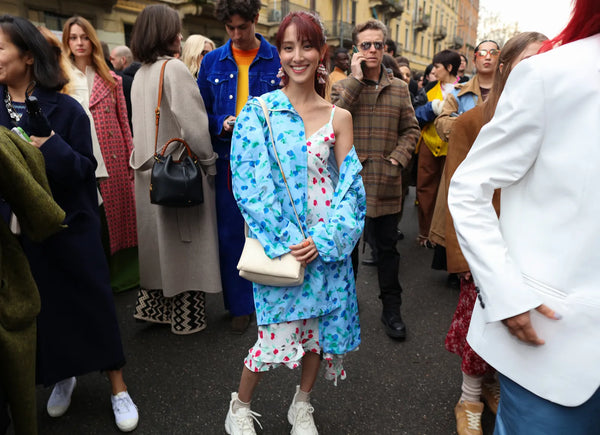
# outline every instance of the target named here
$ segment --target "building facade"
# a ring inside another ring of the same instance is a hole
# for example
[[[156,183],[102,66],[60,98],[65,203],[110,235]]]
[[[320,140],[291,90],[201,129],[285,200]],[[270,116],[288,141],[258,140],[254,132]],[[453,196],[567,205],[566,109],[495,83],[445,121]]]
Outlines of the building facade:
[[[330,46],[352,48],[352,30],[355,24],[374,18],[381,20],[388,26],[390,38],[398,44],[398,54],[409,58],[413,70],[424,70],[436,52],[447,48],[454,49],[471,57],[476,41],[479,0],[329,0],[264,0],[256,30],[272,40],[282,19],[288,12],[298,10],[315,11],[320,15],[325,25]],[[83,16],[89,20],[97,30],[99,37],[111,47],[123,44],[128,44],[134,22],[138,14],[145,6],[158,2],[150,0],[85,0],[81,1],[61,0],[0,0],[0,9],[6,13],[25,17],[38,25],[44,25],[52,30],[61,31],[65,20],[76,14]],[[215,0],[164,0],[160,2],[169,5],[178,11],[182,19],[184,37],[190,34],[199,33],[209,37],[219,45],[228,39],[223,25],[214,18]]]

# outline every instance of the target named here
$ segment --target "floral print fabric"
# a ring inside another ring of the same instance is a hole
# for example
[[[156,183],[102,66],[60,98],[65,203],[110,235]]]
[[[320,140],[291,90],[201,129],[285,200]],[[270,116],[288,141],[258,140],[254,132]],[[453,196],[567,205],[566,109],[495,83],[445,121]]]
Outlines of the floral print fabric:
[[[473,308],[477,300],[474,281],[471,279],[467,281],[464,278],[460,280],[460,291],[459,300],[448,332],[445,341],[445,346],[447,350],[458,355],[462,358],[461,370],[465,373],[472,376],[481,376],[492,369],[469,345],[466,339],[473,311]]]
[[[306,266],[304,284],[294,287],[273,287],[253,284],[258,325],[265,325],[318,318],[319,342],[324,353],[340,355],[356,348],[360,342],[360,330],[355,286],[350,255],[362,232],[366,207],[366,199],[360,173],[361,167],[353,147],[338,170],[333,152],[326,161],[332,190],[329,209],[317,212],[320,216],[315,223],[309,208],[308,148],[302,120],[282,91],[278,90],[262,96],[267,105],[280,161],[305,233],[311,236],[319,252],[318,258]],[[250,230],[250,236],[258,239],[265,249],[265,253],[272,258],[289,252],[289,246],[301,242],[303,238],[297,223],[284,182],[275,158],[271,139],[262,108],[256,100],[251,99],[237,118],[232,140],[231,163],[233,193]]]

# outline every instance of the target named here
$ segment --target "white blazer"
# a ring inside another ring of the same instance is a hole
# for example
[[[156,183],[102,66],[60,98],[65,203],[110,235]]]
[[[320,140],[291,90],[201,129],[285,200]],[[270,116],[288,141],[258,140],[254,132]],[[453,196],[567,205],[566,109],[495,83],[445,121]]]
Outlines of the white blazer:
[[[577,406],[586,401],[600,386],[600,33],[533,57],[518,64],[510,76],[498,104],[494,118],[482,129],[468,156],[455,172],[450,185],[448,202],[462,251],[468,262],[485,307],[478,301],[473,313],[467,340],[477,353],[500,372],[538,396],[565,406]],[[538,334],[546,343],[541,346],[527,345],[511,335],[500,320],[531,310],[543,303],[563,316],[560,320],[547,319],[536,312],[532,312],[532,323]],[[502,188],[500,220],[496,217],[491,200],[495,188]]]

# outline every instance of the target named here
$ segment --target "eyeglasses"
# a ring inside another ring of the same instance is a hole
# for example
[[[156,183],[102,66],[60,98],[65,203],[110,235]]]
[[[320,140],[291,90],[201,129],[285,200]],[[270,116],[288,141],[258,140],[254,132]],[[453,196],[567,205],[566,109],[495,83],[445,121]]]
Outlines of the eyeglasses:
[[[500,54],[500,50],[496,49],[487,50],[485,49],[480,49],[482,50],[478,50],[476,54],[480,57],[485,57],[489,54],[488,53],[492,56],[497,56]]]
[[[359,47],[364,51],[366,51],[370,49],[372,45],[373,45],[376,50],[382,50],[384,46],[384,43],[379,41],[374,41],[376,42],[363,42],[359,44]]]
[[[210,52],[210,50],[203,50],[200,54],[201,56],[205,56],[206,54]]]

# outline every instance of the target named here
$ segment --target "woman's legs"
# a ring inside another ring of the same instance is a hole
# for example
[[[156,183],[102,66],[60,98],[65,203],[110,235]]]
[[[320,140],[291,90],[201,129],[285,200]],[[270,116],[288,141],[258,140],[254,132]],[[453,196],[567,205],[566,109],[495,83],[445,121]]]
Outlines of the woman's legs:
[[[259,382],[262,377],[263,372],[253,372],[249,370],[245,365],[242,372],[242,373],[238,390],[238,396],[239,400],[245,403],[250,403],[255,389]]]
[[[107,370],[107,375],[110,381],[112,390],[111,401],[116,423],[119,429],[124,432],[128,432],[134,430],[137,426],[139,419],[137,408],[127,391],[127,387],[124,381],[123,376],[122,369],[118,369],[116,370]]]
[[[119,393],[127,390],[127,387],[125,383],[123,378],[122,369],[116,370],[108,370],[107,375],[111,384],[112,394],[116,395]]]
[[[302,359],[302,369],[300,387],[300,391],[307,393],[311,392],[317,377],[321,362],[320,355],[313,352],[307,352]]]

